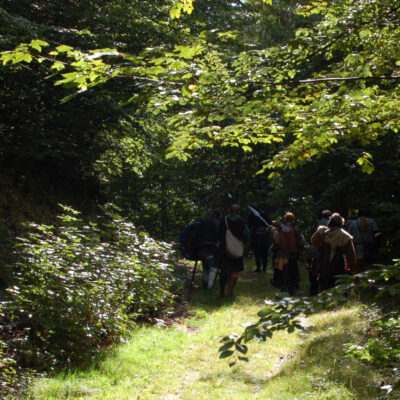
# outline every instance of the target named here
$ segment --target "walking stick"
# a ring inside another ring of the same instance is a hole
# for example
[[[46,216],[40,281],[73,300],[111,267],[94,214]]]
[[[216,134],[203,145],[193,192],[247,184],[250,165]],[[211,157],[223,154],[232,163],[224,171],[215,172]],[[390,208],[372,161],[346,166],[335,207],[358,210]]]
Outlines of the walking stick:
[[[193,287],[194,277],[195,279],[195,274],[197,266],[198,260],[195,260],[195,263],[194,268],[192,273],[191,284],[190,282],[190,287]]]

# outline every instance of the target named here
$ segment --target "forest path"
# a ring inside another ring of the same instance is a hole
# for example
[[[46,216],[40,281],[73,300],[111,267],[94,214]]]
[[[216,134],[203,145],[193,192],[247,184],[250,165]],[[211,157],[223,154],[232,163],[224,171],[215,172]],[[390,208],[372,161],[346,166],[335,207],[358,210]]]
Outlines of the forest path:
[[[249,348],[249,363],[241,362],[230,368],[227,360],[218,358],[219,339],[223,336],[236,332],[241,332],[243,323],[255,321],[265,298],[272,298],[276,291],[270,284],[271,273],[253,273],[254,267],[250,262],[238,284],[233,298],[218,298],[218,285],[210,291],[196,289],[191,302],[188,316],[169,328],[159,326],[138,328],[125,344],[120,345],[115,352],[96,367],[82,371],[73,371],[48,378],[37,379],[32,386],[30,399],[47,399],[158,400],[230,400],[265,399],[287,400],[298,399],[376,399],[378,395],[376,388],[383,378],[370,368],[354,360],[344,357],[344,343],[361,341],[366,322],[362,315],[361,306],[344,307],[334,312],[323,312],[306,319],[307,331],[294,333],[280,332],[265,343],[250,343]],[[305,270],[303,276],[303,285],[307,287]],[[200,273],[196,278],[200,282]]]

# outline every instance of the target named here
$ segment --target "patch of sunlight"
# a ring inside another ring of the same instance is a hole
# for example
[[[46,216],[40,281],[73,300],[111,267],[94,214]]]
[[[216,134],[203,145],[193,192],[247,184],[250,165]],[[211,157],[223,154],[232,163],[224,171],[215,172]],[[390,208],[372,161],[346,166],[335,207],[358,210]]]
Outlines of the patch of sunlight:
[[[37,400],[66,399],[133,400],[235,400],[274,399],[278,400],[311,399],[371,400],[376,398],[376,384],[381,378],[371,368],[344,356],[344,343],[360,340],[366,323],[361,314],[360,306],[345,307],[333,312],[323,312],[304,319],[306,330],[293,333],[279,332],[266,343],[249,343],[249,362],[237,364],[230,369],[227,360],[218,359],[219,340],[222,336],[236,332],[241,332],[243,323],[256,320],[256,315],[264,298],[273,296],[275,289],[271,288],[269,281],[270,274],[248,274],[238,285],[235,299],[218,299],[218,288],[208,292],[197,288],[190,311],[190,317],[183,319],[171,328],[149,327],[138,328],[132,335],[127,343],[118,347],[115,352],[96,368],[37,380],[31,392],[31,398]]]

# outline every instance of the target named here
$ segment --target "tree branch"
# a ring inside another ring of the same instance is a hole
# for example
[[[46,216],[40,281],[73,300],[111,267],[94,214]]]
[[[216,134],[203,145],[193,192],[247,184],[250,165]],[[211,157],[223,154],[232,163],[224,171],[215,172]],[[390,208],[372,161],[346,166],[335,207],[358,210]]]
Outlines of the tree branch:
[[[329,77],[310,79],[300,80],[297,82],[302,83],[310,83],[327,82],[332,81],[330,82],[343,81],[347,81],[368,80],[399,80],[400,76],[374,76],[372,77]]]

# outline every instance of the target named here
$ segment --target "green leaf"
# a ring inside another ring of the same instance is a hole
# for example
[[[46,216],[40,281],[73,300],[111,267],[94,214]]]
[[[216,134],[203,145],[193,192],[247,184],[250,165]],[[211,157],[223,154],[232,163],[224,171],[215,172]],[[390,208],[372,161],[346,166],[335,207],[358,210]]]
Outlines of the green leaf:
[[[192,47],[186,46],[176,46],[175,48],[175,52],[177,52],[180,57],[187,59],[191,59],[195,57],[196,55],[200,55],[204,50],[204,46],[197,45]]]
[[[172,8],[170,12],[170,15],[172,19],[179,19],[181,15],[181,8],[179,4],[175,4]]]
[[[69,51],[73,50],[73,48],[69,46],[65,45],[61,45],[57,47],[56,50],[61,53],[64,52],[69,52]]]
[[[61,62],[58,61],[54,63],[51,67],[51,69],[57,69],[55,70],[59,71],[65,68],[64,64]]]
[[[246,354],[248,350],[248,347],[244,345],[236,344],[235,346],[238,351],[243,354]]]
[[[230,357],[234,354],[234,351],[228,350],[226,351],[222,351],[224,352],[220,353],[219,358],[222,359]]]
[[[236,363],[236,361],[233,361],[229,363],[229,367],[233,367]]]
[[[186,97],[191,97],[192,93],[192,92],[189,88],[189,84],[188,86],[187,84],[182,87],[182,95]]]
[[[26,62],[29,63],[31,62],[33,58],[32,58],[31,54],[27,53],[18,53],[13,57],[12,62],[14,64],[22,62]]]
[[[369,153],[364,153],[362,156],[357,159],[357,163],[361,166],[361,170],[366,173],[369,174],[371,174],[374,170],[375,168],[372,162],[372,155]]]
[[[362,39],[367,37],[371,35],[372,34],[370,30],[366,29],[365,30],[361,30],[359,33],[359,37]]]
[[[364,57],[362,55],[358,54],[349,54],[346,58],[345,60],[349,63],[352,64],[359,64],[364,62]]]
[[[9,53],[3,52],[1,56],[1,60],[3,64],[4,65],[5,65],[10,62],[11,62],[13,58],[13,54],[11,52]]]
[[[223,345],[219,348],[219,352],[223,352],[228,350],[232,347],[234,346],[234,342],[232,341],[233,342],[229,342]]]
[[[46,42],[42,40],[38,40],[38,39],[36,40],[32,40],[29,45],[33,48],[40,52],[42,51],[42,47],[45,47],[50,45]]]

